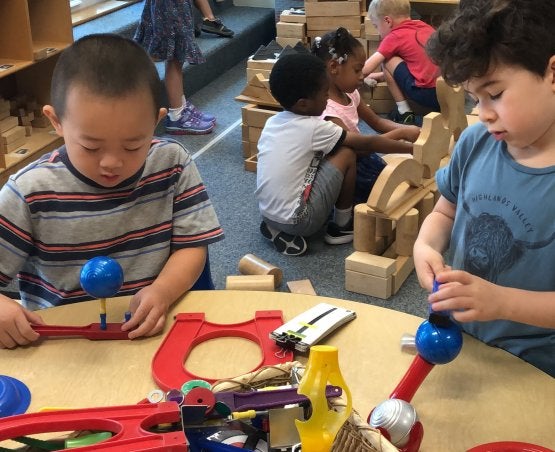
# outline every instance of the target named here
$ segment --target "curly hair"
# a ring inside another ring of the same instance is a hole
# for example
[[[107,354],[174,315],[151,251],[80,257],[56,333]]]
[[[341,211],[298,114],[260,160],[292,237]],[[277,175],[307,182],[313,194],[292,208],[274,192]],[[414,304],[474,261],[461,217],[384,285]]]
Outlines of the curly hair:
[[[357,49],[362,48],[362,44],[346,29],[340,26],[337,30],[328,32],[320,38],[315,38],[311,48],[311,52],[325,62],[333,58],[334,59],[339,60],[340,64],[347,60],[348,56],[354,54]]]
[[[269,77],[269,84],[271,93],[285,109],[289,110],[298,100],[303,98],[308,99],[313,98],[322,86],[327,76],[326,67],[323,61],[312,55],[307,53],[297,53],[295,54],[289,54],[279,58],[273,67]]]
[[[440,26],[427,43],[427,52],[433,62],[439,66],[445,80],[451,84],[459,84],[472,78],[483,76],[498,64],[521,67],[539,76],[544,77],[548,61],[555,53],[555,35],[553,28],[555,21],[555,11],[552,0],[461,0],[458,10],[453,17]]]

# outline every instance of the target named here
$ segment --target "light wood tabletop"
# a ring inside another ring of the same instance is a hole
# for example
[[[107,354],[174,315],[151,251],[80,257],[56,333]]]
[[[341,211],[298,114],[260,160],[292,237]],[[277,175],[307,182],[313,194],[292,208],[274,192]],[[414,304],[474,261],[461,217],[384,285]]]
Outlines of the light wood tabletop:
[[[481,444],[497,441],[519,441],[551,447],[555,446],[555,379],[505,351],[487,346],[465,334],[461,354],[451,363],[435,366],[411,400],[425,428],[421,451],[462,451]],[[355,302],[316,296],[275,292],[201,291],[189,293],[173,307],[172,316],[179,312],[204,313],[207,321],[219,324],[236,323],[253,319],[257,310],[281,310],[285,322],[321,301],[354,310],[358,316],[322,341],[338,347],[341,371],[352,393],[354,407],[364,419],[375,406],[386,399],[408,369],[414,357],[400,350],[400,338],[405,333],[414,334],[423,319],[396,311]],[[133,404],[143,399],[156,387],[151,374],[151,361],[163,338],[162,334],[155,337],[130,341],[93,341],[77,338],[50,338],[33,345],[12,350],[0,350],[0,373],[19,379],[29,387],[32,397],[30,412],[46,406],[76,408]],[[262,355],[257,345],[245,338],[217,338],[200,344],[192,350],[185,364],[190,372],[206,378],[225,378],[249,372],[258,366]],[[40,311],[41,315],[47,324],[82,325],[98,322],[99,302],[93,301]],[[108,322],[120,322],[128,306],[128,298],[107,299]],[[166,333],[174,322],[171,317],[166,325]],[[294,358],[306,363],[306,358],[298,355]]]

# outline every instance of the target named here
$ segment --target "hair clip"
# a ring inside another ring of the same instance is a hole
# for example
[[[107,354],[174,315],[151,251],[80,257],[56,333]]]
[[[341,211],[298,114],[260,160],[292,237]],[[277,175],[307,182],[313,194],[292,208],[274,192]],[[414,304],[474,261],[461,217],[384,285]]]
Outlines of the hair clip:
[[[318,47],[318,50],[321,46],[321,40],[322,38],[318,36],[316,38],[315,36],[314,42],[317,49]]]

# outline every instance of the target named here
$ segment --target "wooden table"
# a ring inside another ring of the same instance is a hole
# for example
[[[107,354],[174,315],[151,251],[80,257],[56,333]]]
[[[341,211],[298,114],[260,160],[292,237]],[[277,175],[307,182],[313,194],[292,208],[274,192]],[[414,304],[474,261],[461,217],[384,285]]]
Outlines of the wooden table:
[[[553,447],[555,443],[555,379],[508,353],[488,346],[465,335],[462,352],[452,363],[434,367],[412,400],[425,429],[422,451],[462,451],[477,445],[497,441],[520,441]],[[341,370],[353,395],[353,405],[364,419],[373,407],[385,400],[407,370],[414,356],[399,351],[402,333],[414,333],[423,320],[414,316],[365,304],[309,295],[267,292],[209,291],[190,293],[174,306],[172,314],[180,312],[205,312],[207,321],[218,323],[235,323],[252,319],[256,310],[281,309],[286,321],[321,301],[355,310],[358,318],[342,327],[324,342],[338,347]],[[151,359],[164,336],[131,341],[90,341],[83,339],[48,339],[39,344],[13,350],[0,350],[0,373],[19,379],[29,387],[32,393],[31,412],[47,405],[70,408],[133,404],[144,398],[155,387],[150,370]],[[258,365],[261,355],[257,345],[242,338],[221,338],[199,344],[190,355],[186,363],[187,369],[198,375],[215,378],[230,377],[251,371]],[[49,324],[83,325],[98,321],[99,302],[88,302],[41,311],[42,318]],[[108,321],[120,321],[128,305],[128,298],[116,298],[107,301]],[[166,331],[173,323],[168,321]]]

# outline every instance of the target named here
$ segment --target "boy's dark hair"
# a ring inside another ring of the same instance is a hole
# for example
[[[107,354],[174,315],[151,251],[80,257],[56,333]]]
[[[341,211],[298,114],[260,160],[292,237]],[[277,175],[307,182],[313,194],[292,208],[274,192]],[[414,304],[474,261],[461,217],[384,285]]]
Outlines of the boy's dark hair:
[[[362,47],[362,45],[347,29],[340,27],[336,30],[328,32],[320,38],[315,38],[310,51],[325,62],[333,58],[337,60],[342,57],[344,60],[339,60],[340,64],[348,59],[348,56],[353,54],[357,49]]]
[[[322,86],[323,81],[327,75],[326,67],[323,61],[313,55],[306,53],[299,53],[295,54],[289,54],[279,58],[273,67],[269,77],[269,84],[271,93],[285,109],[289,110],[300,99],[304,98],[308,99],[313,98]]]
[[[555,8],[552,0],[461,0],[458,11],[452,18],[441,25],[428,42],[427,51],[430,57],[440,68],[444,79],[451,84],[459,84],[472,78],[483,76],[497,64],[519,66],[543,78],[549,60],[555,53],[555,35],[554,31],[555,17]]]
[[[54,70],[51,85],[51,102],[60,121],[65,115],[67,94],[71,86],[78,84],[89,90],[93,94],[109,98],[119,98],[143,88],[151,93],[154,114],[156,119],[162,104],[162,85],[155,66],[146,52],[140,45],[129,39],[113,34],[94,34],[83,37],[62,52]]]

